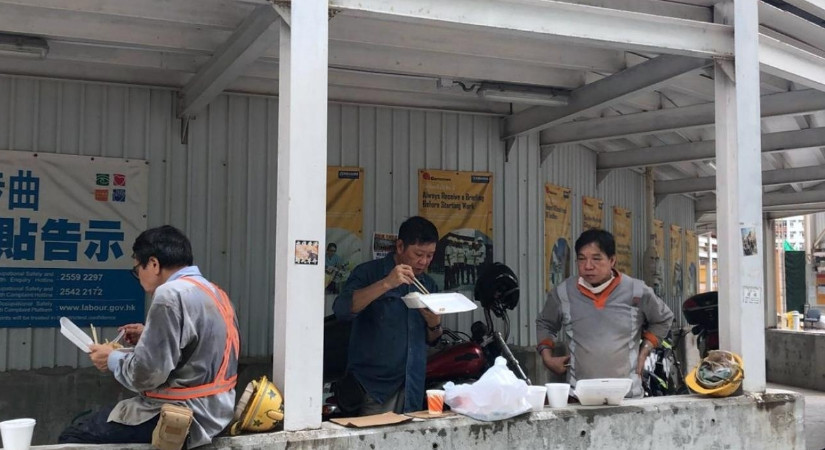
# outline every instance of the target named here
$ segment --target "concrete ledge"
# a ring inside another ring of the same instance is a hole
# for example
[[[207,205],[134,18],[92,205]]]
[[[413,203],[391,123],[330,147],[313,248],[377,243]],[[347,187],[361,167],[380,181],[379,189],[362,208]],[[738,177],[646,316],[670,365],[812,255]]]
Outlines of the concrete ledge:
[[[809,389],[825,391],[825,331],[819,330],[792,331],[787,330],[767,329],[765,337],[766,355],[766,377],[769,382]]]
[[[31,417],[37,420],[33,441],[34,445],[56,443],[61,431],[70,424],[73,418],[84,412],[98,409],[105,405],[111,405],[123,399],[133,397],[135,394],[122,387],[110,373],[102,373],[92,367],[77,369],[66,367],[59,367],[24,371],[12,371],[0,372],[0,385],[3,389],[0,399],[0,421],[23,417]],[[239,365],[239,386],[243,389],[249,381],[263,374],[269,375],[272,365],[269,360],[247,361]]]
[[[805,450],[803,427],[804,399],[799,395],[791,392],[771,391],[766,394],[717,399],[683,396],[628,400],[618,407],[592,407],[574,406],[527,414],[508,420],[496,422],[482,422],[461,416],[413,422],[396,426],[365,429],[349,429],[325,422],[322,429],[302,432],[281,432],[218,438],[212,445],[201,448],[225,450],[278,449],[424,449],[490,449],[515,448],[578,449],[696,448],[783,449]],[[148,445],[83,446],[98,449],[150,449]],[[33,447],[41,449],[66,449],[80,446],[55,446]]]

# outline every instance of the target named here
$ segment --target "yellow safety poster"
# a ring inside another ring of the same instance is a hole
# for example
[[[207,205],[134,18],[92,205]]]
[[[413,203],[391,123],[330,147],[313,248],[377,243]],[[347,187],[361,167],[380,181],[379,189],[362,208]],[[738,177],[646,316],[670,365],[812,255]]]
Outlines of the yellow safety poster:
[[[430,266],[430,274],[443,290],[472,290],[480,270],[484,264],[492,261],[493,189],[493,174],[488,172],[450,171],[422,169],[419,173],[419,214],[433,222],[438,229],[440,239],[434,259]]]
[[[544,199],[545,211],[544,217],[545,259],[545,288],[548,292],[566,278],[570,276],[571,209],[571,189],[549,184],[545,184],[545,195]]]
[[[679,300],[682,298],[683,290],[683,278],[682,255],[682,228],[676,225],[670,225],[670,266],[671,292],[674,299]]]
[[[351,269],[362,261],[364,170],[358,167],[327,167],[327,212],[325,262],[325,289],[327,294],[337,294],[348,276]]]
[[[602,228],[603,216],[603,201],[599,199],[591,197],[583,196],[582,199],[582,206],[583,222],[582,231],[594,228],[598,229]]]
[[[662,220],[654,219],[654,241],[656,249],[663,267],[664,265],[665,252],[664,233],[664,224]],[[662,275],[664,278],[664,272],[662,269]]]
[[[685,230],[684,235],[684,242],[685,262],[684,266],[687,270],[684,288],[685,298],[689,298],[697,293],[698,282],[697,278],[699,266],[698,261],[698,239],[694,230]]]
[[[620,272],[633,276],[632,261],[632,214],[630,210],[614,206],[613,211],[613,232],[616,244],[616,269]]]

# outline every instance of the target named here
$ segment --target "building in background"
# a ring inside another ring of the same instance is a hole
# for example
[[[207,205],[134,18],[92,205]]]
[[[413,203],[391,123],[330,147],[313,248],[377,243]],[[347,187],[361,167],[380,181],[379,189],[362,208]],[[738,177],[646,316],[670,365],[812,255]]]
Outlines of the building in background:
[[[801,251],[805,250],[804,216],[795,216],[787,218],[775,219],[774,224],[776,248],[783,248],[786,250],[792,250]],[[791,248],[783,246],[786,241]]]
[[[718,258],[717,247],[717,241],[714,233],[707,233],[698,236],[699,268],[699,293],[703,292],[714,291],[718,289],[717,276],[717,262]],[[709,287],[708,267],[711,267],[711,274],[712,278]]]

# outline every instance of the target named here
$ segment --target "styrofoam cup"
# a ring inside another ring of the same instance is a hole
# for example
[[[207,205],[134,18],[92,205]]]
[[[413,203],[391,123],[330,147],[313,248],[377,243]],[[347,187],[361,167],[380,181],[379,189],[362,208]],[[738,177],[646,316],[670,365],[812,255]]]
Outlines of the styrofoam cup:
[[[27,418],[16,419],[0,422],[0,436],[2,436],[3,450],[29,450],[31,443],[34,428],[36,423],[35,419]]]
[[[547,395],[549,406],[553,408],[564,407],[567,405],[570,388],[570,384],[566,383],[549,383],[545,385],[547,390]]]
[[[544,407],[547,389],[545,386],[528,386],[528,394],[527,399],[531,406],[532,411],[542,411]]]

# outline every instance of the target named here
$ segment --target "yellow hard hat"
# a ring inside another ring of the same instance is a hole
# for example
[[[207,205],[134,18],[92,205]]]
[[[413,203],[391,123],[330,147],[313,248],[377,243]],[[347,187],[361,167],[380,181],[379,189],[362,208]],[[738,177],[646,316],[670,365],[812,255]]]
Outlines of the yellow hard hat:
[[[684,380],[692,392],[715,397],[724,397],[729,396],[738,390],[742,383],[744,376],[744,364],[742,358],[731,351],[713,351],[695,368],[693,368]],[[709,388],[702,385],[697,378],[697,370],[703,365],[720,358],[726,358],[730,361],[734,361],[731,365],[731,376],[715,387]]]
[[[259,380],[253,380],[248,383],[235,409],[234,422],[230,428],[230,435],[239,435],[242,431],[259,432],[270,431],[276,427],[277,423],[284,419],[283,396],[276,386],[263,375]]]

